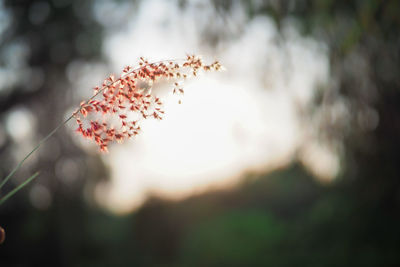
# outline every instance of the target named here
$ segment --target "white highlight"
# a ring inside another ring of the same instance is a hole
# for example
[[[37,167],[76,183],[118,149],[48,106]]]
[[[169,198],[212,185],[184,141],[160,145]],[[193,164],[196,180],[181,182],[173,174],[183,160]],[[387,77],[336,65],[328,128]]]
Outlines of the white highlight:
[[[168,98],[165,104],[166,114],[164,121],[146,121],[139,137],[123,145],[114,145],[103,159],[110,164],[112,179],[110,184],[100,184],[96,190],[96,199],[103,205],[116,212],[129,211],[142,203],[148,194],[153,192],[174,198],[179,198],[210,187],[232,185],[243,172],[250,170],[263,170],[289,162],[304,140],[304,128],[299,122],[298,111],[309,103],[317,82],[325,82],[328,78],[328,59],[323,45],[313,40],[300,37],[289,23],[286,29],[285,40],[278,36],[274,23],[266,17],[258,17],[248,21],[242,13],[239,21],[234,21],[234,17],[227,18],[244,31],[237,39],[220,43],[216,56],[229,71],[222,73],[209,73],[186,84],[183,104],[178,106],[176,98]],[[145,56],[152,60],[184,57],[184,51],[207,55],[211,52],[201,45],[200,35],[201,27],[212,13],[205,4],[200,9],[192,8],[181,11],[173,2],[153,0],[142,2],[136,15],[126,22],[126,27],[117,32],[113,29],[108,34],[104,51],[113,65],[113,69],[118,70],[137,61],[138,56]],[[335,173],[331,164],[327,163],[328,172]],[[336,158],[325,156],[326,161]],[[240,13],[237,8],[234,14]]]

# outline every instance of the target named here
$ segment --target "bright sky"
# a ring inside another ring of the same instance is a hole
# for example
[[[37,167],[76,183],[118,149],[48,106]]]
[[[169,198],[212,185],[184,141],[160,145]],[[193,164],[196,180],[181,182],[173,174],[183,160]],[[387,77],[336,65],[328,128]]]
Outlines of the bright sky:
[[[111,170],[111,182],[96,187],[96,197],[100,204],[117,213],[130,211],[141,204],[149,194],[157,193],[165,197],[179,198],[211,188],[232,185],[247,171],[265,171],[289,163],[295,152],[307,142],[311,142],[305,151],[304,162],[316,173],[322,177],[333,177],[339,168],[337,158],[317,143],[309,140],[306,128],[300,122],[298,113],[310,100],[316,85],[327,81],[329,72],[327,53],[324,45],[313,40],[299,36],[292,22],[288,22],[285,29],[285,38],[279,37],[273,22],[268,17],[257,17],[250,20],[239,6],[234,6],[230,17],[223,20],[203,1],[193,1],[183,13],[173,1],[147,0],[138,5],[125,4],[121,6],[99,1],[94,14],[101,21],[106,10],[110,21],[124,21],[123,27],[110,27],[106,34],[104,50],[113,70],[118,73],[124,66],[134,64],[140,56],[156,61],[161,59],[182,58],[187,53],[201,54],[206,61],[220,60],[227,70],[221,73],[208,73],[187,83],[182,105],[178,105],[176,97],[165,98],[166,117],[163,121],[145,121],[141,135],[136,139],[110,148],[110,153],[101,157]],[[210,48],[201,36],[205,29],[232,36],[223,41],[214,49]],[[206,23],[212,23],[212,28]]]

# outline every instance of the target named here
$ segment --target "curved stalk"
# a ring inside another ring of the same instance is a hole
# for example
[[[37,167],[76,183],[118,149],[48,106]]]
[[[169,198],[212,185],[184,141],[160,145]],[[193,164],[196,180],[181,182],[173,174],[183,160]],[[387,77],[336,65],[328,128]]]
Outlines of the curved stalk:
[[[79,109],[78,109],[70,116],[64,121],[51,131],[47,136],[43,138],[33,150],[27,154],[9,174],[1,181],[0,185],[0,189],[10,180],[15,173],[23,164],[35,151],[39,149],[42,144],[44,143],[52,136],[63,126],[67,123],[83,108],[82,104]],[[163,60],[155,62],[147,63],[140,67],[134,69],[121,76],[117,79],[115,81],[111,82],[107,85],[103,86],[98,92],[88,99],[85,103],[86,104],[110,86],[116,83],[128,75],[147,66],[164,62],[171,62],[181,61],[184,59],[177,59],[173,60]],[[38,176],[38,172],[33,175],[27,179],[16,188],[9,193],[7,195],[0,199],[0,206],[6,200],[29,183],[31,181]]]

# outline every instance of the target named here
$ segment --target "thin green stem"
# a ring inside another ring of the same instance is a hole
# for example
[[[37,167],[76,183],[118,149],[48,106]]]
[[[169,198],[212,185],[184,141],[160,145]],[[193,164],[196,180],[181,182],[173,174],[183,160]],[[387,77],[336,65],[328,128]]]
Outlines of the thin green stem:
[[[24,187],[39,175],[39,172],[37,172],[31,176],[18,186],[2,198],[0,200],[0,206],[9,198],[12,196]]]
[[[29,157],[32,154],[45,142],[60,128],[70,120],[72,119],[75,114],[75,113],[72,115],[66,120],[61,124],[59,125],[44,138],[39,142],[37,146],[22,159],[19,163],[10,173],[1,183],[0,186],[0,190],[4,185],[14,174],[22,165]]]
[[[3,180],[0,184],[0,190],[8,181],[30,156],[44,143],[52,136],[63,126],[67,123],[82,109],[83,105],[81,105],[79,109],[74,112],[73,114],[60,124],[38,143],[39,144],[21,160],[18,164]],[[163,60],[146,64],[142,66],[132,70],[114,81],[102,87],[98,92],[88,99],[85,103],[86,104],[106,89],[113,85],[128,75],[147,66],[164,62],[172,62],[181,61],[184,59],[177,59],[175,60]],[[0,205],[4,202],[4,198],[7,197],[7,198],[16,193],[20,189],[33,179],[32,176],[29,178],[19,186],[14,190],[8,194],[0,201]]]

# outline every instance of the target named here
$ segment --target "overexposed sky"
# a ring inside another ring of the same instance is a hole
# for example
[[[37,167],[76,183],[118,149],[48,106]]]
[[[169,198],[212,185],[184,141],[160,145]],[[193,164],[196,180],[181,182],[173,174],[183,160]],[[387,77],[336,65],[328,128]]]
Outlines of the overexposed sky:
[[[206,1],[190,1],[186,9],[180,9],[175,1],[146,0],[137,5],[126,3],[119,5],[104,1],[99,2],[94,10],[95,16],[107,26],[103,53],[111,64],[110,69],[120,72],[124,66],[134,64],[140,56],[156,61],[163,59],[182,58],[188,53],[201,54],[206,61],[220,60],[227,70],[219,73],[207,73],[186,83],[183,103],[179,106],[175,97],[165,96],[165,119],[161,121],[145,121],[141,136],[122,145],[111,146],[109,154],[102,156],[104,161],[111,169],[111,182],[96,187],[96,195],[100,204],[115,212],[129,211],[141,204],[149,194],[157,193],[167,197],[178,198],[210,188],[234,184],[245,171],[264,171],[289,163],[298,149],[304,146],[305,142],[311,142],[304,159],[311,169],[322,177],[332,177],[337,172],[338,162],[336,156],[308,138],[308,130],[299,119],[299,111],[309,103],[317,84],[327,82],[329,70],[326,47],[314,40],[300,36],[295,27],[295,22],[286,22],[283,36],[278,35],[274,22],[266,16],[249,19],[239,4],[234,5],[230,13],[223,20],[220,14],[216,13]],[[214,47],[207,44],[204,32],[225,37]],[[103,20],[105,12],[108,17]]]

